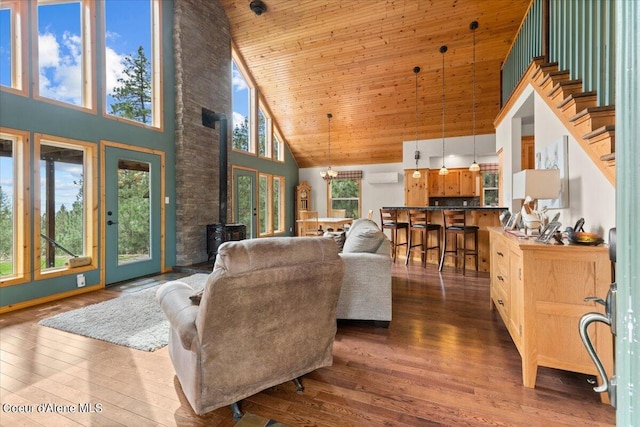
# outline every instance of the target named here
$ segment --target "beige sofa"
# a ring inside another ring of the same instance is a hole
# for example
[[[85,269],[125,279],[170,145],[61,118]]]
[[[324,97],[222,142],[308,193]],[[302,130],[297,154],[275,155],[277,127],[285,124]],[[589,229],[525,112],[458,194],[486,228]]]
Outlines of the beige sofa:
[[[390,241],[373,221],[364,218],[354,221],[347,234],[340,257],[345,261],[345,273],[337,309],[337,319],[372,320],[378,326],[388,327],[392,317],[392,303]]]
[[[169,345],[169,353],[184,394],[196,413],[201,414],[232,403],[235,417],[240,415],[236,402],[270,387],[295,379],[318,368],[332,365],[332,348],[336,330],[336,308],[344,271],[343,261],[338,255],[338,248],[331,239],[307,237],[287,237],[257,239],[223,243],[219,249],[213,271],[208,278],[198,306],[189,299],[196,291],[179,280],[165,284],[157,292],[157,299],[171,326]]]

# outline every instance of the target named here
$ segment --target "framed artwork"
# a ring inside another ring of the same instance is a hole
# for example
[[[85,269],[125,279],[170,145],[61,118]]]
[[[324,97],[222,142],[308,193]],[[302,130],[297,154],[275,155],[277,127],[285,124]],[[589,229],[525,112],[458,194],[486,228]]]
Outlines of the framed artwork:
[[[538,205],[541,209],[546,206],[550,209],[569,208],[569,188],[568,165],[568,135],[563,135],[561,139],[549,144],[540,151],[536,153],[536,169],[560,169],[560,195],[558,199],[538,199]]]
[[[541,230],[538,236],[535,241],[543,243],[548,243],[551,238],[562,225],[558,222],[550,222]]]
[[[504,227],[505,230],[513,230],[517,228],[520,221],[520,213],[513,213],[509,218],[505,226]]]

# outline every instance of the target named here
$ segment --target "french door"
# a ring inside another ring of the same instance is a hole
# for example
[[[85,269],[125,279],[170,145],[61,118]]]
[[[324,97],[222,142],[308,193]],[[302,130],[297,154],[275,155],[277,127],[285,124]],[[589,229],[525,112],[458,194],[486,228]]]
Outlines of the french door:
[[[105,285],[154,273],[160,272],[164,263],[163,224],[162,182],[163,178],[164,156],[150,152],[126,149],[119,146],[106,146],[104,150],[103,201],[103,242]]]
[[[244,224],[246,228],[246,238],[257,238],[257,189],[256,185],[257,179],[257,171],[238,168],[233,168],[233,188],[234,194],[233,203],[234,221],[239,224]]]

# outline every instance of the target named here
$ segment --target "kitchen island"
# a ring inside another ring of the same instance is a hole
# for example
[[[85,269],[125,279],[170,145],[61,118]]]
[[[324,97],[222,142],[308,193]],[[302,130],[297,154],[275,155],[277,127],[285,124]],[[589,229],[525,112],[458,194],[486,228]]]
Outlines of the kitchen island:
[[[482,206],[384,206],[383,209],[394,209],[398,210],[400,220],[408,222],[408,210],[421,210],[429,212],[433,223],[443,225],[442,211],[446,210],[459,209],[468,211],[469,224],[479,226],[478,239],[478,271],[485,272],[490,272],[490,258],[489,236],[488,227],[500,226],[501,224],[499,217],[501,212],[509,208],[504,207]],[[429,251],[427,258],[427,263],[435,264],[436,268],[440,260],[434,251]],[[454,267],[454,258],[448,256],[445,260],[445,266]],[[467,260],[467,270],[475,270],[474,262]],[[404,237],[403,233],[398,233],[399,243],[403,242]],[[428,246],[435,246],[435,241],[429,240]],[[419,263],[419,258],[417,254],[414,260]],[[432,239],[435,237],[431,236],[428,238]],[[402,253],[398,253],[399,258]],[[462,247],[460,242],[459,247]]]

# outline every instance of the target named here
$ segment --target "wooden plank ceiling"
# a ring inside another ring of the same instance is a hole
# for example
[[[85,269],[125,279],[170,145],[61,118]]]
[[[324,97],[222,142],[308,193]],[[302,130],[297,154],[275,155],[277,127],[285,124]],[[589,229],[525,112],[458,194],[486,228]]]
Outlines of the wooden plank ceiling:
[[[332,113],[331,130],[331,165],[342,165],[402,162],[402,141],[416,139],[416,99],[414,66],[421,67],[418,83],[418,139],[440,138],[442,134],[442,54],[438,51],[441,45],[449,46],[445,58],[445,135],[451,137],[472,134],[472,32],[468,25],[475,20],[480,22],[476,34],[476,134],[494,133],[493,121],[499,111],[500,68],[529,5],[530,0],[367,0],[363,1],[347,0],[263,0],[268,10],[259,16],[250,10],[249,1],[221,0],[230,22],[232,38],[300,167],[328,166],[328,112]]]

